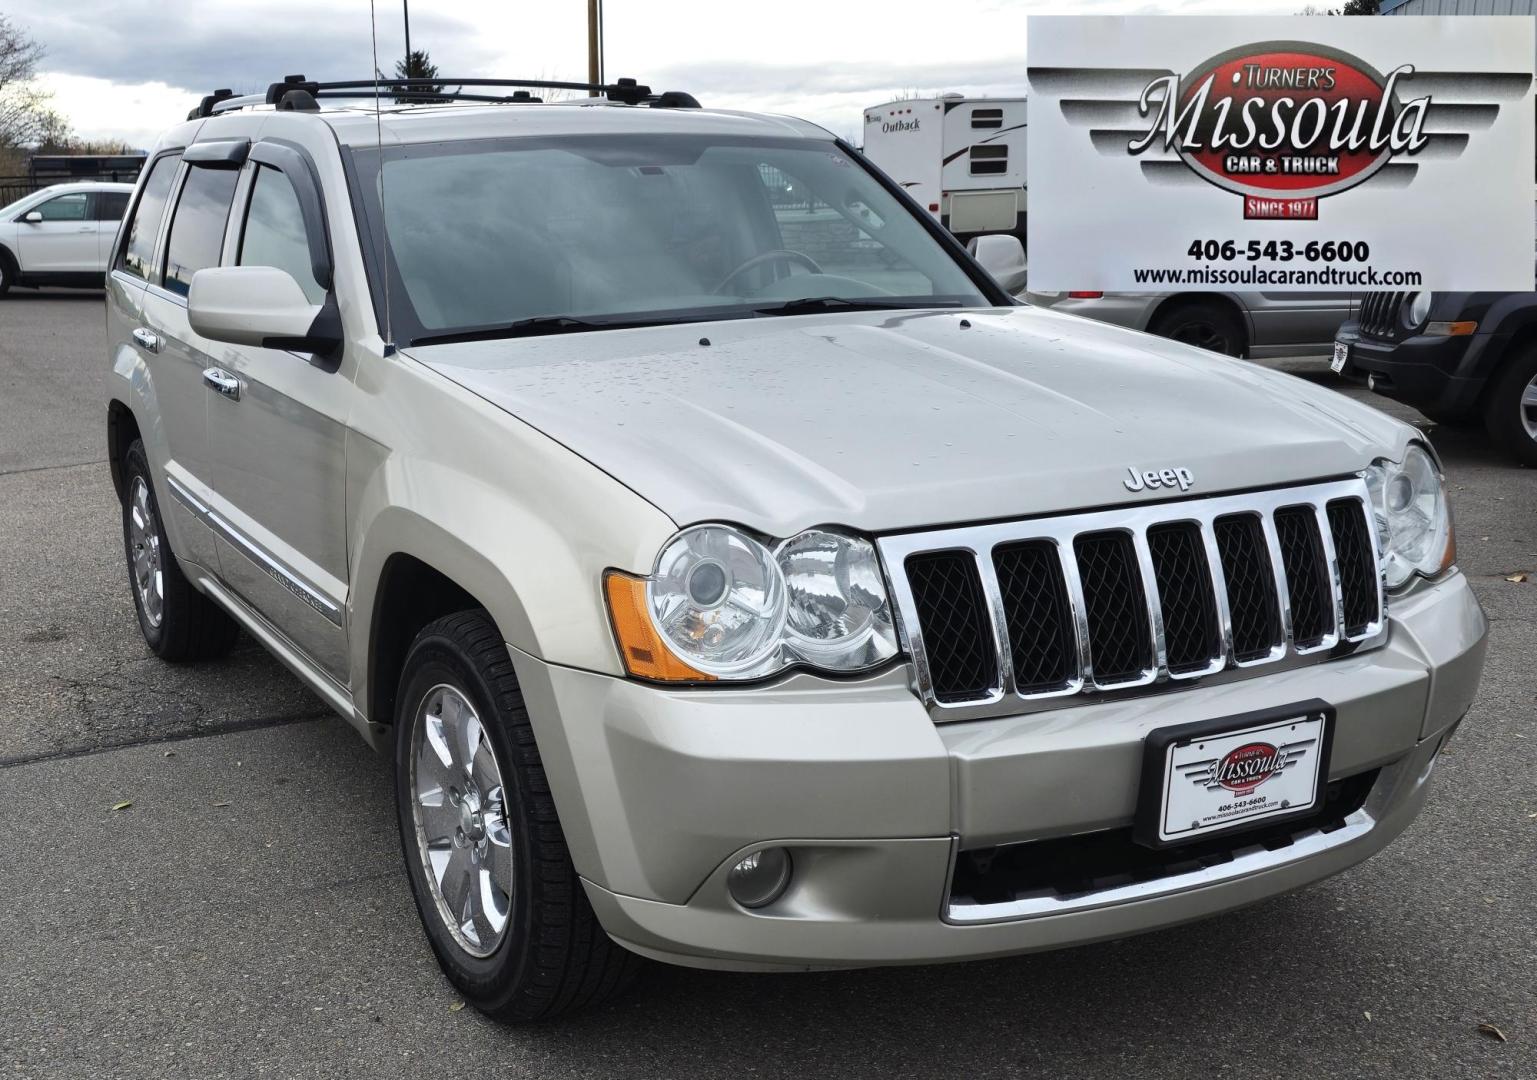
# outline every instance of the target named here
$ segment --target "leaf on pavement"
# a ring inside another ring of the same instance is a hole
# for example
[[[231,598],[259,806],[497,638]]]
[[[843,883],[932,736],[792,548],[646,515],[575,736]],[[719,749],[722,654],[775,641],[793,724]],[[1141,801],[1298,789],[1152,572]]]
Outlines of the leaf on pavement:
[[[231,804],[226,801],[220,801],[212,803],[212,807],[217,808],[223,808],[227,807]]]
[[[1527,572],[1522,571],[1506,576],[1505,581],[1513,583],[1524,583],[1528,581],[1529,577]]]
[[[1477,1031],[1486,1036],[1500,1042],[1508,1042],[1507,1037],[1502,1030],[1493,1024],[1486,1022],[1482,1022],[1477,1025]]]
[[[462,1000],[457,1000],[448,1007],[451,1012],[457,1012],[462,1010],[465,1006],[465,1002]]]
[[[124,810],[131,807],[133,804],[131,800],[124,800],[119,802],[118,802],[111,807],[111,812],[116,812]]]

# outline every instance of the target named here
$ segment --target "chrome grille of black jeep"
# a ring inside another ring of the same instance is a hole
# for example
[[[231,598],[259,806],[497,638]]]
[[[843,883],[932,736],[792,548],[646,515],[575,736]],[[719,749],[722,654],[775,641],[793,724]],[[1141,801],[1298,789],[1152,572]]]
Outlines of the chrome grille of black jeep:
[[[1354,479],[1291,489],[889,537],[880,540],[922,697],[946,718],[991,714],[1086,692],[1121,691],[1246,669],[1376,644],[1385,633],[1381,579],[1364,482]]]
[[[1365,294],[1359,308],[1358,323],[1362,335],[1393,341],[1404,334],[1399,317],[1402,304],[1409,294],[1404,292],[1373,292]]]

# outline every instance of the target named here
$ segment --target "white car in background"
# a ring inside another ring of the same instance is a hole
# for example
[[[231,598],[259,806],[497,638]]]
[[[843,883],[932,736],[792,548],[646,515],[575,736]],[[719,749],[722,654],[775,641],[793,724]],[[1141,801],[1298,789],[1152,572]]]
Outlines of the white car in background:
[[[0,208],[0,297],[14,286],[36,287],[45,285],[102,289],[106,268],[122,218],[134,185],[108,182],[81,182],[54,185]]]

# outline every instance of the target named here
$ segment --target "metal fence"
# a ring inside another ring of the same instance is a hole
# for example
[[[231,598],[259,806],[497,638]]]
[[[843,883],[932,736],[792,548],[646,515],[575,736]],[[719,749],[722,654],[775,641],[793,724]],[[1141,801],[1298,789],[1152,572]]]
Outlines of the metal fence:
[[[57,184],[79,182],[103,182],[134,183],[138,174],[135,170],[91,175],[69,176],[0,176],[0,206],[5,206],[35,192]]]

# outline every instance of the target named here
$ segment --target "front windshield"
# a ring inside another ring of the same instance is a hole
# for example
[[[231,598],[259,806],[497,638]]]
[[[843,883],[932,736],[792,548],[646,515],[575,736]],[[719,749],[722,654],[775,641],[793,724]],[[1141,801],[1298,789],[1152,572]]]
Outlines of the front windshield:
[[[483,331],[535,332],[779,314],[844,307],[984,306],[992,302],[918,220],[857,162],[831,142],[649,135],[492,140],[401,146],[384,151],[383,201],[391,276],[391,316],[396,339],[423,343]],[[357,153],[370,220],[379,221],[377,154]]]

